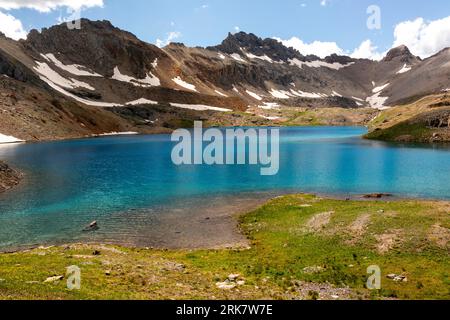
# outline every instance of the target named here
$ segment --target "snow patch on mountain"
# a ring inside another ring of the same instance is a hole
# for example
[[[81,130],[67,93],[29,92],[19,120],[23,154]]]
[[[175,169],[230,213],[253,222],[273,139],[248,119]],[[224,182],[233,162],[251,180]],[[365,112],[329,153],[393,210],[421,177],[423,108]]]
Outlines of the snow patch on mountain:
[[[261,101],[264,99],[261,97],[257,94],[248,90],[246,90],[246,93],[252,97],[259,101]]]
[[[378,87],[376,87],[373,89],[373,93],[378,93],[382,91],[391,84],[389,83],[386,84]]]
[[[37,66],[34,67],[34,70],[40,75],[46,78],[61,87],[68,89],[84,88],[90,90],[94,91],[96,89],[86,83],[79,81],[75,79],[68,79],[63,77],[51,68],[48,64],[44,62],[40,62],[36,61]]]
[[[230,56],[236,61],[243,63],[247,63],[248,62],[244,60],[241,55],[240,55],[236,53],[235,53]]]
[[[56,58],[54,54],[50,53],[46,54],[41,54],[41,56],[49,62],[51,62],[57,67],[60,69],[72,74],[76,76],[100,77],[104,77],[103,76],[97,73],[90,71],[87,67],[80,65],[77,64],[67,65],[64,64]]]
[[[363,99],[352,96],[351,98],[357,101],[364,102],[364,100]]]
[[[280,99],[290,99],[288,98],[292,97],[292,93],[291,95],[288,91],[282,90],[271,89],[270,94],[274,97]]]
[[[371,107],[375,109],[384,110],[390,108],[387,106],[385,106],[385,102],[390,98],[388,97],[381,96],[383,90],[388,87],[391,83],[387,83],[387,84],[380,86],[374,88],[373,91],[374,95],[371,96],[366,99],[366,103],[367,101]]]
[[[178,85],[186,89],[193,91],[198,92],[195,85],[188,83],[181,79],[181,77],[177,76],[179,77],[177,77],[171,80],[173,81]]]
[[[16,143],[23,142],[25,141],[19,139],[12,136],[4,135],[0,133],[0,144],[12,143]]]
[[[40,79],[49,85],[53,89],[58,92],[79,102],[87,105],[101,107],[109,107],[120,106],[120,104],[115,103],[101,102],[88,100],[77,96],[63,88],[72,89],[77,86],[83,83],[73,79],[69,80],[61,76],[50,68],[46,63],[36,62],[38,66],[33,68],[39,75]],[[93,88],[86,84],[87,87]]]
[[[269,62],[270,63],[274,63],[274,61],[269,57],[267,55],[259,56],[249,53],[245,53],[246,56],[250,59],[257,59]]]
[[[340,69],[348,67],[354,64],[354,62],[351,62],[347,64],[341,64],[337,62],[333,63],[329,63],[324,61],[319,60],[311,61],[307,61],[305,62],[300,60],[296,58],[292,59],[287,60],[291,65],[296,66],[302,69],[304,65],[311,68],[319,68],[324,67],[329,68],[335,70],[340,70]]]
[[[114,67],[114,73],[112,77],[112,79],[123,82],[126,82],[139,87],[151,87],[160,86],[161,84],[159,78],[155,76],[150,72],[147,74],[146,78],[142,79],[138,79],[121,73],[118,67]]]
[[[274,116],[268,116],[260,115],[260,117],[266,119],[266,120],[270,120],[272,121],[281,119],[280,117]]]
[[[150,104],[154,105],[158,104],[158,102],[150,100],[143,98],[142,98],[132,101],[126,103],[126,105],[141,105]]]
[[[215,90],[215,94],[216,93],[223,97],[229,97],[227,95],[223,93],[218,90]]]
[[[158,67],[158,58],[156,58],[151,64],[154,70],[155,69]]]
[[[268,110],[279,109],[279,104],[277,103],[264,102],[263,105],[259,105],[258,108],[265,110]]]
[[[197,104],[199,105],[190,104],[170,103],[171,106],[178,108],[194,110],[199,111],[213,111],[224,112],[228,112],[233,111],[230,109],[222,108],[203,105]]]
[[[327,97],[327,95],[318,93],[314,93],[304,92],[300,90],[296,91],[292,89],[291,88],[291,93],[296,96],[299,97],[313,99],[318,99]]]
[[[402,74],[407,72],[411,70],[413,68],[409,66],[406,65],[408,64],[405,64],[402,69],[397,72],[397,74]]]

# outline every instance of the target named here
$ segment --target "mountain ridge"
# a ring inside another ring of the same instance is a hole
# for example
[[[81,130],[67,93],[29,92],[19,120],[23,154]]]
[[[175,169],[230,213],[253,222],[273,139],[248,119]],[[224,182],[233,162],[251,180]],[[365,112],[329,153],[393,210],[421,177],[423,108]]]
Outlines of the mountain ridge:
[[[141,40],[133,34],[115,27],[108,21],[91,21],[83,18],[81,30],[69,30],[63,23],[40,31],[32,30],[27,39],[18,41],[0,37],[0,73],[10,78],[5,84],[12,83],[11,79],[19,81],[33,92],[42,92],[41,96],[48,96],[45,101],[58,100],[56,104],[66,106],[68,101],[84,109],[92,108],[107,112],[121,108],[133,109],[135,105],[162,106],[157,113],[163,118],[177,117],[183,108],[199,115],[200,119],[206,111],[208,119],[224,118],[218,112],[229,111],[237,114],[245,112],[270,123],[282,118],[283,110],[290,108],[334,108],[383,110],[402,102],[441,92],[450,88],[450,52],[447,48],[427,59],[416,58],[406,46],[400,46],[389,51],[382,60],[355,59],[345,56],[331,55],[322,59],[313,55],[304,55],[296,49],[287,47],[277,40],[269,38],[263,39],[251,33],[231,33],[217,46],[205,47],[188,47],[180,43],[173,43],[161,48]],[[152,126],[165,126],[154,119],[144,119],[147,129],[155,130]],[[137,124],[128,125],[117,119],[111,127],[133,127]],[[25,95],[18,95],[29,102],[34,99]],[[231,124],[237,117],[230,117]]]

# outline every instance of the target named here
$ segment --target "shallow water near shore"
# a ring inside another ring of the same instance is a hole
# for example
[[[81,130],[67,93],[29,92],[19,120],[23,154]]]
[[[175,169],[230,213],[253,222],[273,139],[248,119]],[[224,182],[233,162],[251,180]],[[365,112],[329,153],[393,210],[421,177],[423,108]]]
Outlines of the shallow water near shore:
[[[26,179],[18,188],[0,195],[0,250],[43,244],[54,244],[77,241],[90,241],[161,247],[216,247],[245,241],[234,231],[235,225],[230,214],[250,210],[271,197],[288,192],[306,192],[327,194],[350,195],[378,192],[391,193],[399,197],[418,198],[450,199],[450,147],[410,146],[363,140],[361,136],[367,129],[359,127],[300,127],[280,129],[280,172],[274,176],[260,176],[260,167],[247,165],[221,166],[175,166],[171,160],[172,143],[169,135],[107,137],[44,143],[0,146],[0,158],[26,174]],[[81,230],[94,219],[99,222],[100,230],[94,233],[86,233]]]

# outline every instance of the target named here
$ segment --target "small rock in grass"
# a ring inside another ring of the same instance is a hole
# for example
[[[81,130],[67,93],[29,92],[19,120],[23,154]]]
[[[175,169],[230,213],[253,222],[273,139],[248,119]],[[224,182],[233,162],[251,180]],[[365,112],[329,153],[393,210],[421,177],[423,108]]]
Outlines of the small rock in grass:
[[[111,270],[106,270],[105,273],[106,276],[110,276],[111,274]]]
[[[216,283],[217,288],[224,290],[231,290],[235,288],[237,284],[227,281],[223,282],[220,282]]]
[[[52,276],[54,277],[49,277],[43,282],[46,283],[51,283],[60,281],[64,279],[64,276]]]
[[[245,285],[245,281],[241,280],[239,281],[237,281],[237,285],[240,286]]]
[[[240,274],[231,274],[228,276],[228,280],[231,281],[236,281],[240,276]]]
[[[396,282],[406,282],[408,281],[407,277],[403,275],[402,275],[391,274],[387,275],[387,278]]]

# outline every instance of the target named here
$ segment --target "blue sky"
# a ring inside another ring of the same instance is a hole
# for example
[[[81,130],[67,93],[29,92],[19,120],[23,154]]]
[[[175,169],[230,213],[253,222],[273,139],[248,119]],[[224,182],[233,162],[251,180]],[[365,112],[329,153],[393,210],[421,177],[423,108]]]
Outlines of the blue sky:
[[[287,40],[296,37],[306,44],[316,41],[327,42],[335,42],[342,52],[351,53],[365,41],[369,40],[373,52],[386,52],[396,41],[394,34],[395,27],[400,23],[407,21],[413,22],[419,17],[423,18],[422,26],[416,25],[418,34],[429,22],[450,17],[450,0],[431,0],[427,1],[411,0],[317,0],[184,0],[103,0],[103,6],[86,8],[82,12],[82,16],[92,19],[107,19],[117,26],[132,32],[145,41],[153,43],[158,39],[164,42],[171,32],[174,41],[183,42],[190,46],[205,46],[218,44],[225,38],[228,32],[239,30],[254,33],[262,37],[276,37]],[[66,7],[56,5],[48,13],[26,8],[7,10],[2,3],[34,2],[31,0],[0,0],[0,11],[20,20],[25,30],[50,26],[56,23],[61,15],[67,16]],[[366,11],[369,6],[375,4],[381,8],[381,30],[368,30],[366,23],[369,16]],[[94,3],[102,0],[79,0],[86,3]],[[68,0],[46,0],[64,4]],[[434,38],[428,41],[437,41]]]

